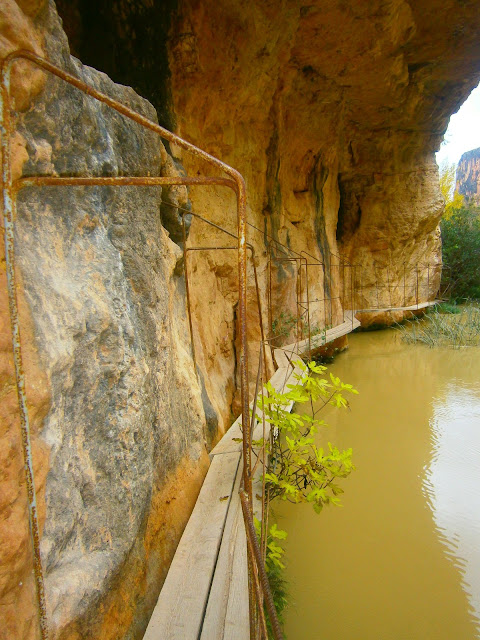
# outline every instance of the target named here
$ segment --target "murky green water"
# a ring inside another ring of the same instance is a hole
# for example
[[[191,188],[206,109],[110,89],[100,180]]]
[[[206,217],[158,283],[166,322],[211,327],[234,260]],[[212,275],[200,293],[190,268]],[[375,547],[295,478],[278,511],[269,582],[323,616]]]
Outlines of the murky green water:
[[[289,640],[469,640],[480,638],[480,348],[473,348],[457,351],[402,344],[394,331],[358,334],[350,337],[350,350],[336,359],[330,370],[359,389],[360,395],[351,399],[351,412],[330,411],[328,438],[340,447],[353,447],[356,470],[344,483],[343,508],[328,507],[318,517],[309,506],[281,504],[275,507],[280,525],[289,531],[287,576],[292,604],[287,615],[286,632]]]

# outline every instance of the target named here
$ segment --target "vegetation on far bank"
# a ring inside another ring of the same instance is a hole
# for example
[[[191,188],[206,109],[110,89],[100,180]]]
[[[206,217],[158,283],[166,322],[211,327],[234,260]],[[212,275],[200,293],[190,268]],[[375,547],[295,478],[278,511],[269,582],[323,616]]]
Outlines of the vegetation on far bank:
[[[458,348],[470,346],[480,346],[480,308],[473,305],[466,305],[462,307],[450,305],[455,311],[443,311],[435,309],[429,313],[420,321],[409,321],[402,325],[397,325],[397,329],[402,333],[402,340],[410,344],[422,344],[432,347],[447,347]]]
[[[444,163],[440,168],[439,176],[441,192],[445,200],[445,209],[441,224],[443,266],[441,286],[441,295],[447,300],[430,309],[421,321],[411,320],[397,327],[404,341],[411,344],[423,344],[431,347],[442,346],[457,348],[468,346],[480,346],[480,208],[473,200],[467,201],[462,195],[455,191],[455,176],[456,166]]]
[[[441,290],[443,296],[451,302],[461,303],[470,300],[480,300],[480,208],[473,200],[467,201],[462,195],[454,191],[455,183],[455,165],[444,165],[440,169],[440,187],[445,200],[445,211],[441,223],[443,265]]]

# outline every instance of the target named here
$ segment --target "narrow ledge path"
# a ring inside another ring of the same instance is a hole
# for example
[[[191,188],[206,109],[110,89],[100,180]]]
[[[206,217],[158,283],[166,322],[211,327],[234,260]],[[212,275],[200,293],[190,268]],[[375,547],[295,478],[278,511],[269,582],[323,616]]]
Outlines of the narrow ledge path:
[[[195,506],[178,546],[157,603],[144,636],[144,640],[249,640],[247,553],[246,535],[239,495],[239,491],[243,468],[242,461],[242,436],[240,415],[210,453],[211,463]],[[361,325],[351,311],[345,311],[343,323],[313,336],[310,341],[304,340],[274,350],[274,357],[278,367],[269,382],[278,393],[282,393],[294,376],[302,371],[293,363],[310,352],[349,333]],[[253,496],[262,495],[261,471],[262,467],[258,465],[254,480]],[[253,441],[263,438],[263,424],[258,422],[253,433]],[[254,513],[258,518],[261,514],[261,500],[254,499]]]
[[[211,463],[195,506],[178,546],[157,603],[144,636],[144,640],[250,640],[246,535],[239,494],[243,468],[242,461],[242,419],[240,415],[210,453]],[[269,382],[278,393],[282,393],[301,371],[295,364],[296,360],[325,345],[354,331],[361,323],[354,315],[359,312],[418,311],[434,305],[439,301],[432,301],[409,306],[379,309],[345,310],[342,323],[305,340],[274,349],[274,357],[278,367]],[[253,496],[262,495],[262,466],[258,465],[253,484]],[[258,422],[253,433],[253,441],[269,436],[268,423],[264,435],[262,423]],[[254,498],[254,514],[261,519],[261,499]]]

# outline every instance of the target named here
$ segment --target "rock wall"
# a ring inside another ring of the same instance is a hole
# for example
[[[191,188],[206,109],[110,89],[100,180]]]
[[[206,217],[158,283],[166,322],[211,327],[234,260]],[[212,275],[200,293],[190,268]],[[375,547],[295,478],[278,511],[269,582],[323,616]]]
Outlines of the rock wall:
[[[256,254],[249,258],[248,323],[251,376],[256,372],[260,333],[253,265],[257,268],[264,329],[286,325],[284,341],[292,340],[297,301],[305,300],[307,275],[298,255],[309,253],[308,285],[312,326],[339,323],[344,309],[414,302],[418,278],[424,296],[435,295],[441,259],[438,223],[443,209],[434,157],[450,117],[479,80],[479,15],[475,1],[385,0],[301,4],[287,1],[181,0],[155,4],[147,0],[77,0],[57,2],[75,54],[114,79],[73,59],[52,0],[5,0],[0,4],[1,55],[22,46],[37,52],[154,120],[154,107],[123,84],[130,84],[153,103],[163,124],[243,172],[248,192],[249,240]],[[206,452],[239,411],[238,370],[237,267],[233,238],[195,217],[189,235],[187,256],[198,380],[195,375],[187,321],[180,213],[190,210],[236,234],[235,199],[226,189],[199,187],[190,189],[90,188],[25,190],[20,197],[16,230],[17,263],[28,398],[34,436],[34,459],[42,528],[42,546],[52,638],[140,639],[208,463]],[[189,175],[209,173],[210,169],[68,87],[21,62],[14,75],[13,92],[19,115],[14,144],[14,175],[40,173],[74,175],[170,175],[185,169]],[[25,492],[5,290],[0,291],[2,420],[0,455],[5,491],[0,494],[0,597],[3,639],[37,638]],[[352,304],[351,281],[359,288]]]
[[[172,93],[178,132],[236,167],[246,178],[249,201],[249,219],[260,231],[249,229],[249,240],[255,245],[262,291],[266,291],[269,277],[265,259],[274,249],[266,234],[299,252],[305,250],[325,266],[310,268],[309,290],[313,325],[339,322],[342,307],[351,307],[350,281],[355,280],[355,309],[408,305],[434,297],[439,284],[441,267],[439,222],[443,209],[434,154],[441,141],[451,113],[456,110],[479,80],[480,56],[477,43],[480,18],[474,3],[449,0],[440,7],[431,1],[384,0],[328,3],[249,2],[181,0],[171,22],[169,43]],[[224,401],[226,371],[234,381],[231,355],[219,355],[221,344],[233,342],[232,303],[227,300],[228,323],[207,329],[203,320],[210,309],[218,307],[219,274],[234,270],[234,261],[217,253],[206,259],[195,257],[200,276],[195,283],[195,324],[208,372],[209,394],[216,408]],[[295,314],[296,263],[275,261],[272,317],[263,320],[266,327],[284,314]],[[219,194],[191,193],[194,210],[227,227],[235,229],[234,209]],[[200,243],[205,229],[194,221],[190,241]],[[251,322],[250,336],[252,343],[258,340],[258,323]],[[403,313],[377,318],[381,322],[401,319]],[[189,171],[202,170],[183,158]],[[322,299],[332,298],[331,309],[325,308]],[[253,291],[249,307],[256,309]]]
[[[472,201],[477,204],[480,204],[480,148],[466,152],[462,155],[458,164],[456,174],[456,191],[465,197],[467,201]]]
[[[167,202],[170,214],[188,202],[186,188],[43,187],[19,193],[15,240],[28,402],[32,424],[36,486],[43,532],[41,543],[51,638],[138,638],[142,635],[173,553],[208,466],[203,405],[191,355],[181,264],[182,253],[161,224],[161,208]],[[179,169],[156,136],[52,76],[37,78],[24,63],[14,77],[14,91],[20,111],[14,143],[15,175],[177,175]],[[2,286],[2,402],[1,453],[2,485],[0,510],[1,552],[0,594],[1,640],[37,638],[35,595],[32,578],[28,520],[3,266]],[[28,15],[13,1],[4,8],[4,18],[19,17],[3,53],[31,43],[55,64],[155,121],[155,109],[130,88],[114,84],[108,77],[71,57],[53,2]]]

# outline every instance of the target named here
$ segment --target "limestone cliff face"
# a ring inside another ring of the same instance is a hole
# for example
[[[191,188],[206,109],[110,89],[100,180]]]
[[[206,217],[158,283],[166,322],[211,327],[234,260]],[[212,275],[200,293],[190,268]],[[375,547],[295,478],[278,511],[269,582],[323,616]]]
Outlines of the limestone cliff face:
[[[449,117],[478,81],[480,58],[477,42],[480,19],[475,3],[449,0],[440,6],[430,1],[385,0],[328,3],[254,2],[248,3],[181,0],[171,25],[169,44],[172,92],[178,132],[240,169],[247,181],[250,220],[260,231],[249,229],[249,238],[256,248],[263,291],[268,281],[266,257],[273,248],[265,233],[299,252],[305,250],[326,266],[310,269],[310,299],[332,298],[333,312],[314,302],[310,313],[320,324],[338,321],[353,277],[357,286],[356,309],[415,303],[417,289],[432,298],[439,284],[441,255],[438,225],[443,209],[434,154],[441,141]],[[233,259],[218,253],[195,258],[201,276],[196,281],[195,325],[211,387],[209,393],[217,407],[221,405],[230,355],[219,350],[222,343],[230,344],[234,334],[231,320],[213,330],[202,321],[217,304],[218,292],[225,281],[218,275],[234,269]],[[273,320],[283,313],[295,313],[296,264],[277,261],[273,276]],[[234,211],[221,193],[194,192],[191,196],[194,209],[230,229],[235,229]],[[205,227],[193,222],[190,242],[200,244]],[[340,253],[355,267],[341,268]],[[258,339],[258,328],[251,322],[251,341]],[[220,399],[214,390],[222,379]],[[190,171],[199,170],[184,159]],[[256,308],[253,294],[249,306]]]
[[[186,189],[134,188],[46,188],[21,191],[16,222],[16,264],[21,281],[21,318],[28,399],[33,428],[37,491],[43,528],[42,553],[51,638],[138,638],[143,631],[177,542],[200,485],[207,464],[202,399],[193,368],[186,316],[184,283],[178,267],[183,255],[161,225],[161,205],[167,201],[170,212],[187,203]],[[57,79],[49,76],[37,88],[35,101],[18,118],[14,150],[17,175],[171,175],[179,171],[159,139]],[[2,275],[2,395],[1,467],[7,489],[0,492],[1,569],[0,580],[1,615],[0,634],[2,640],[37,637],[27,514],[4,279]],[[56,64],[155,121],[155,109],[130,88],[116,85],[105,75],[72,59],[52,2],[41,8],[33,19],[22,14],[32,33],[39,33],[43,54]],[[29,88],[21,84],[28,72],[25,67],[17,78],[17,90]],[[20,14],[20,8],[12,2],[10,9]]]
[[[465,197],[468,202],[473,200],[476,204],[480,204],[480,148],[465,152],[461,157],[457,167],[456,178],[456,191]]]
[[[433,294],[438,284],[441,257],[438,224],[443,206],[434,157],[450,116],[479,81],[479,14],[476,1],[365,0],[300,3],[288,1],[181,0],[155,4],[149,0],[59,0],[58,5],[75,53],[122,84],[72,58],[53,1],[6,0],[0,5],[1,53],[28,47],[154,120],[154,107],[123,84],[131,84],[154,104],[163,123],[244,173],[248,192],[249,241],[255,250],[264,328],[292,318],[307,289],[299,262],[275,246],[275,241],[322,264],[308,270],[312,325],[336,324],[351,305],[351,281],[359,286],[355,307],[415,302],[415,281]],[[233,239],[196,218],[190,229],[188,259],[198,380],[194,370],[185,305],[180,208],[190,209],[233,233],[237,233],[234,197],[221,187],[190,189],[93,188],[25,190],[20,199],[15,231],[28,398],[34,434],[34,459],[43,533],[42,546],[52,638],[140,639],[207,466],[206,448],[221,436],[238,409],[237,267]],[[168,175],[184,169],[191,175],[210,170],[70,88],[22,63],[14,74],[13,93],[20,113],[14,143],[14,175],[43,173],[69,175]],[[0,628],[1,640],[37,638],[25,494],[5,289],[0,289],[2,417],[0,459],[5,491],[0,492],[0,603],[5,622]],[[249,257],[249,337],[252,374],[256,370],[260,333],[252,261]]]

